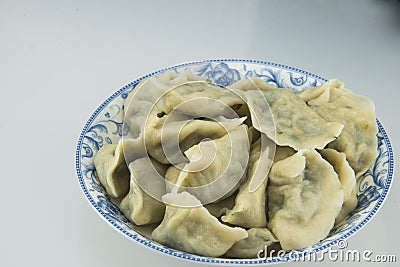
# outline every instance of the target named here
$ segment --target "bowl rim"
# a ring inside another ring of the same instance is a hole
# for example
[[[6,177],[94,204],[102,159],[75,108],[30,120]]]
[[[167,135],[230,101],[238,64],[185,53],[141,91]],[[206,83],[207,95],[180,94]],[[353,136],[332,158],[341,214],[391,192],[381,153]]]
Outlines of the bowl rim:
[[[121,235],[141,245],[170,256],[176,258],[203,263],[209,263],[217,265],[246,264],[269,264],[290,261],[309,254],[319,252],[335,245],[341,239],[336,239],[323,246],[287,256],[262,259],[241,259],[215,258],[197,255],[169,248],[154,241],[133,230],[135,234],[128,232],[112,220],[99,208],[94,200],[90,195],[84,181],[84,176],[81,169],[81,153],[84,137],[89,127],[104,108],[124,91],[137,85],[140,81],[166,71],[204,63],[248,63],[280,68],[308,76],[323,82],[327,82],[328,80],[316,74],[300,69],[286,65],[267,61],[248,59],[210,59],[206,60],[187,62],[156,70],[132,81],[123,86],[106,99],[91,115],[85,124],[80,133],[76,147],[75,156],[75,167],[79,184],[86,198],[90,205],[98,214],[104,220],[113,228],[116,228]],[[342,239],[347,239],[364,227],[379,210],[386,199],[392,185],[392,181],[394,168],[394,158],[392,146],[388,136],[380,121],[376,119],[379,132],[382,134],[388,153],[388,162],[387,183],[380,197],[377,201],[373,209],[369,212],[368,216],[342,237]]]

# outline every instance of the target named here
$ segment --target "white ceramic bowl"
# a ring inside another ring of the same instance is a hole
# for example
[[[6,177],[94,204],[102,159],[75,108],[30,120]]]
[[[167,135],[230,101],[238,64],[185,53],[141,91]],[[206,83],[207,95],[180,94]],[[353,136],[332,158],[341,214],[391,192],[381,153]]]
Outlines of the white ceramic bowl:
[[[327,80],[314,74],[291,67],[273,63],[253,60],[211,60],[181,64],[146,75],[126,85],[113,94],[99,106],[86,123],[79,138],[76,153],[76,168],[78,179],[83,192],[91,205],[103,219],[107,221],[113,228],[123,235],[151,249],[180,258],[194,261],[221,264],[266,264],[291,260],[324,250],[348,238],[361,229],[376,213],[387,196],[392,180],[394,159],[389,139],[381,123],[377,120],[379,131],[377,135],[378,143],[378,156],[375,163],[357,183],[358,206],[345,221],[334,227],[327,238],[312,246],[282,257],[258,259],[231,259],[204,257],[176,250],[157,243],[151,239],[152,226],[139,227],[129,222],[120,211],[117,206],[112,203],[97,179],[93,161],[94,156],[103,144],[117,142],[126,131],[122,122],[122,105],[129,92],[143,79],[160,73],[168,69],[181,73],[188,69],[198,75],[206,77],[216,84],[223,86],[230,85],[245,76],[256,76],[268,82],[297,91],[326,82]]]

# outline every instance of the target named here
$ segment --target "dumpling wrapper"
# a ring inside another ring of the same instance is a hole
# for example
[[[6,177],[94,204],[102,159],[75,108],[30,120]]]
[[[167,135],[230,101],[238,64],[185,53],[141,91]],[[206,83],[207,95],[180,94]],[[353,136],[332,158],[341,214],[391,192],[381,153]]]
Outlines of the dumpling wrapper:
[[[296,250],[311,246],[316,243],[325,238],[333,227],[335,220],[341,209],[343,202],[343,193],[338,176],[331,165],[321,157],[319,153],[314,150],[303,150],[283,160],[276,162],[272,167],[269,176],[268,196],[269,198],[269,228],[279,240],[283,250]]]
[[[229,257],[236,258],[256,258],[261,250],[263,250],[268,247],[274,243],[279,242],[278,240],[272,233],[268,228],[252,228],[248,230],[247,229],[248,237],[237,242],[227,251],[225,255]]]
[[[195,75],[189,71],[179,75],[172,71],[168,71],[144,80],[137,85],[127,97],[124,103],[124,121],[129,129],[129,137],[135,139],[142,135],[143,135],[144,127],[150,113],[153,109],[158,99],[166,93],[169,89],[184,83],[192,81],[205,81],[205,78]]]
[[[227,211],[226,215],[221,218],[223,222],[247,228],[261,228],[267,226],[266,205],[266,188],[268,181],[268,173],[272,163],[269,146],[263,147],[263,152],[261,142],[263,138],[259,138],[251,147],[248,168],[248,179],[240,188],[235,201],[235,205],[232,210]],[[260,180],[258,176],[262,175],[261,182],[255,191],[250,191],[250,186],[253,180]]]
[[[180,203],[180,198],[184,202],[183,205],[198,205],[193,208],[188,208],[170,205],[167,205],[164,218],[160,225],[153,231],[152,236],[155,241],[176,249],[199,255],[211,257],[218,257],[226,253],[231,246],[236,242],[245,238],[248,236],[246,230],[236,227],[235,228],[224,225],[208,212],[195,197],[186,192],[176,194],[167,194],[165,197],[167,203],[175,202]]]
[[[333,167],[339,178],[343,192],[344,201],[342,209],[336,219],[336,224],[340,222],[352,211],[356,208],[357,204],[356,184],[356,180],[354,171],[351,167],[346,159],[346,155],[333,149],[328,148],[319,151],[323,158],[329,162]]]
[[[357,193],[357,188],[354,188],[349,198],[344,202],[341,210],[335,220],[335,224],[340,224],[343,220],[347,218],[348,215],[353,211],[354,211],[358,204]]]
[[[227,132],[232,130],[242,124],[245,118],[244,119],[236,118],[232,119],[223,119],[220,121],[213,121],[193,119],[181,121],[176,121],[168,122],[162,125],[155,126],[155,128],[146,130],[146,145],[148,153],[157,160],[165,164],[175,164],[184,163],[186,158],[183,155],[181,151],[185,151],[191,147],[198,144],[202,140],[206,138],[214,139],[223,137]]]
[[[334,140],[340,135],[343,125],[337,122],[330,122],[322,118],[312,109],[298,96],[289,89],[276,87],[268,84],[258,78],[250,78],[233,87],[237,89],[243,88],[245,97],[251,113],[251,117],[253,125],[257,130],[266,134],[270,138],[275,141],[277,145],[284,146],[290,146],[296,150],[317,148],[322,149],[330,142]]]
[[[124,196],[128,193],[129,189],[129,172],[127,164],[125,160],[124,153],[124,146],[128,149],[135,145],[135,141],[131,140],[126,140],[120,139],[117,144],[105,144],[97,153],[94,158],[94,164],[100,183],[105,187],[106,191],[111,197],[115,198],[119,198]]]
[[[221,126],[225,123],[228,128],[235,120],[240,122],[236,126],[242,123],[235,111],[232,107],[244,104],[244,100],[232,91],[227,89],[212,85],[204,81],[190,81],[173,87],[166,91],[154,106],[146,122],[145,131],[145,142],[149,154],[162,163],[168,164],[170,161],[164,153],[162,145],[162,139],[169,140],[176,137],[180,140],[172,142],[176,151],[178,148],[178,144],[186,139],[191,139],[191,145],[196,144],[206,137],[213,138],[218,138],[222,136],[224,131]],[[203,126],[197,118],[205,118],[212,121],[203,120]],[[217,122],[222,123],[219,126]]]
[[[205,116],[216,117],[222,115],[226,112],[228,107],[245,104],[244,100],[235,90],[231,90],[227,88],[222,88],[200,79],[196,81],[188,81],[170,88],[157,102],[154,108],[154,112],[157,114],[161,112],[168,115],[173,110],[177,109],[184,114],[189,114],[195,116]],[[206,110],[203,106],[197,106],[197,104],[209,104]],[[181,105],[182,103],[188,101],[192,105]]]
[[[178,192],[185,190],[197,197],[204,204],[208,204],[228,197],[234,193],[239,187],[245,175],[247,167],[250,147],[249,142],[249,138],[246,125],[241,125],[219,139],[203,141],[184,152],[190,161],[182,170],[172,165],[167,171],[165,178],[169,183],[167,186],[167,192]]]
[[[164,203],[160,202],[149,195],[139,186],[138,181],[139,177],[146,177],[154,174],[149,170],[153,167],[155,171],[162,176],[164,175],[168,166],[161,164],[153,159],[145,158],[140,158],[129,164],[129,169],[131,174],[130,181],[130,189],[127,195],[122,200],[119,206],[120,209],[130,221],[137,225],[143,225],[160,222],[163,218],[165,209]],[[165,192],[165,184],[156,178],[151,181],[157,181],[152,186],[163,189]]]
[[[141,157],[145,156],[144,147],[140,138],[139,139],[121,138],[117,144],[105,144],[94,157],[94,164],[100,183],[103,185],[110,197],[117,199],[123,197],[128,193],[130,185],[129,186],[130,174],[128,168],[128,164]]]
[[[341,81],[335,80],[331,80],[317,87],[309,88],[298,94],[311,107],[322,117],[327,120],[338,122],[344,125],[342,132],[338,138],[332,142],[328,144],[328,147],[344,153],[351,166],[356,173],[356,177],[360,177],[366,170],[372,166],[376,159],[377,155],[377,140],[376,136],[378,129],[376,122],[375,109],[373,102],[368,97],[355,94],[345,87]]]

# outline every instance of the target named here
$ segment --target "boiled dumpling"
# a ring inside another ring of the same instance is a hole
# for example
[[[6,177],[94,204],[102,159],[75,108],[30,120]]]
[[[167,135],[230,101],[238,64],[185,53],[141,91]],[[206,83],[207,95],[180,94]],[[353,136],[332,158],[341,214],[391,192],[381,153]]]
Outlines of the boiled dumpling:
[[[323,158],[329,162],[334,168],[341,182],[343,193],[344,200],[343,207],[336,219],[336,223],[338,223],[344,219],[350,212],[354,210],[357,204],[356,185],[356,180],[354,172],[347,161],[345,154],[332,149],[324,149],[319,151]]]
[[[144,134],[145,125],[152,110],[158,99],[166,93],[169,89],[189,81],[203,81],[206,79],[189,72],[180,75],[171,71],[166,71],[166,72],[144,80],[140,82],[128,96],[124,103],[124,121],[123,119],[124,127],[129,130],[124,137],[124,139],[134,140],[135,144],[135,149],[129,150],[129,162],[147,155]]]
[[[262,147],[262,139],[265,143],[267,141],[260,137],[251,147],[248,168],[248,179],[240,188],[239,192],[237,195],[233,209],[228,211],[221,219],[227,223],[240,226],[247,228],[259,228],[267,226],[267,220],[265,202],[266,204],[266,194],[265,190],[268,182],[268,174],[272,162],[270,152],[270,147],[266,146]],[[259,184],[255,191],[250,190],[251,183],[255,180],[259,180]]]
[[[266,84],[262,80],[255,78],[250,78],[246,83],[253,83],[253,87],[259,88],[259,90],[247,90],[244,94],[250,109],[252,122],[254,127],[261,132],[265,133],[280,146],[289,146],[297,150],[311,148],[317,148],[321,149],[340,135],[343,125],[339,123],[327,121],[320,117],[315,111],[308,107],[304,101],[289,89],[279,88]]]
[[[181,170],[172,165],[167,171],[165,178],[171,184],[166,186],[168,191],[173,191],[172,185],[179,192],[186,190],[198,198],[204,205],[230,196],[240,186],[240,182],[245,175],[249,156],[249,138],[246,125],[241,125],[219,139],[203,141],[187,150],[184,154],[189,158],[189,163]]]
[[[180,199],[185,199],[189,199],[190,204],[198,207],[182,207],[171,205],[167,205],[164,218],[160,225],[153,231],[152,236],[154,240],[167,246],[187,252],[210,257],[218,257],[224,254],[234,243],[247,237],[248,235],[246,230],[237,227],[233,228],[225,225],[220,222],[208,212],[206,208],[202,207],[200,201],[186,192],[176,194],[168,194],[163,198],[167,198],[167,203],[179,203]],[[189,203],[185,200],[184,206]]]
[[[252,228],[248,230],[247,229],[248,237],[237,242],[229,249],[225,255],[229,257],[238,258],[256,258],[259,254],[259,252],[269,246],[278,241],[278,240],[271,232],[268,228]]]
[[[174,87],[167,91],[157,102],[148,117],[145,128],[145,141],[147,149],[150,155],[162,163],[167,163],[169,162],[163,150],[162,143],[162,139],[169,140],[172,132],[174,138],[178,138],[177,145],[174,145],[177,149],[179,143],[188,138],[197,143],[202,139],[206,137],[214,138],[221,137],[221,126],[211,125],[218,122],[222,123],[230,124],[233,119],[242,122],[238,117],[237,113],[231,107],[244,104],[244,100],[229,90],[215,86],[203,81],[191,81]]]
[[[99,180],[106,190],[109,195],[113,198],[120,198],[126,195],[129,190],[129,175],[128,164],[140,157],[144,157],[145,153],[142,141],[139,137],[139,139],[122,138],[117,144],[107,144],[102,147],[94,157],[94,163]]]
[[[205,78],[197,76],[190,72],[186,72],[180,75],[171,71],[166,71],[166,72],[144,80],[138,84],[128,96],[124,104],[124,114],[125,112],[124,121],[129,129],[129,137],[136,139],[143,133],[144,127],[150,113],[153,109],[159,98],[163,96],[168,90],[174,87],[190,81],[204,81]],[[132,106],[131,103],[135,103]]]
[[[321,157],[319,153],[314,150],[303,150],[283,160],[276,162],[272,167],[269,176],[268,197],[269,195],[269,228],[279,240],[281,245],[284,250],[294,250],[303,248],[314,244],[325,238],[334,225],[335,220],[341,209],[343,202],[343,193],[338,176],[331,165]]]
[[[236,107],[239,105],[245,104],[244,99],[235,91],[210,84],[209,82],[199,80],[197,81],[189,81],[175,86],[171,88],[157,101],[153,111],[156,114],[162,113],[165,114],[170,114],[174,109],[184,114],[195,116],[205,116],[214,118],[222,115],[226,112],[230,112],[228,107]],[[204,109],[204,105],[207,105],[207,109]],[[187,106],[185,102],[188,102]],[[158,116],[161,118],[164,116]]]
[[[129,173],[127,165],[125,161],[123,150],[123,141],[122,139],[116,144],[107,144],[102,147],[94,157],[94,163],[98,177],[100,182],[105,188],[107,192],[110,196],[114,198],[118,198],[126,195],[129,190]]]
[[[159,222],[162,220],[165,208],[164,204],[154,199],[144,192],[137,182],[138,177],[142,177],[147,176],[151,173],[150,169],[153,165],[159,175],[164,175],[167,167],[149,158],[135,158],[140,155],[143,155],[143,151],[140,151],[140,139],[120,139],[117,145],[105,145],[95,156],[94,162],[98,176],[100,181],[113,201],[118,205],[120,209],[129,220],[137,225],[141,225]],[[165,184],[159,179],[153,179],[152,182],[157,181],[154,185],[158,191],[164,187],[163,193],[165,193]],[[129,168],[127,165],[129,162]]]
[[[344,152],[348,161],[355,172],[357,177],[361,176],[366,170],[372,166],[377,156],[377,140],[376,135],[378,131],[376,121],[374,103],[367,97],[358,95],[345,88],[343,83],[337,80],[330,80],[330,81],[317,87],[310,88],[298,94],[305,101],[322,117],[329,121],[338,122],[344,125],[343,131],[337,139],[327,146],[340,152]]]
[[[192,71],[187,71],[181,74],[175,72],[170,70],[164,72],[154,76],[150,78],[146,78],[137,84],[134,89],[135,91],[130,92],[124,103],[125,112],[127,112],[127,108],[130,104],[135,95],[139,90],[143,90],[147,91],[147,97],[145,94],[141,94],[141,98],[137,100],[143,100],[141,99],[149,100],[154,103],[158,99],[156,95],[152,94],[146,90],[151,90],[151,87],[156,88],[152,92],[169,90],[167,89],[189,81],[206,81],[206,78],[196,75]],[[142,86],[145,86],[145,88],[141,89]],[[147,85],[146,83],[150,81]]]
[[[142,225],[160,222],[163,218],[165,209],[165,205],[148,194],[142,189],[138,183],[139,177],[145,177],[149,179],[148,175],[155,175],[151,172],[154,171],[162,176],[166,173],[167,166],[160,163],[150,158],[140,158],[129,164],[129,169],[131,173],[130,182],[130,189],[128,194],[124,197],[119,205],[120,209],[129,220],[137,225]],[[165,184],[160,180],[153,178],[152,181],[156,181],[153,186],[165,191]]]
[[[187,160],[181,151],[185,151],[191,147],[198,144],[202,140],[206,138],[214,139],[219,138],[227,134],[227,132],[242,124],[244,119],[235,118],[233,119],[223,119],[220,121],[213,121],[193,119],[178,121],[174,121],[159,125],[148,132],[146,132],[146,147],[149,154],[159,161],[166,164],[170,163],[175,164],[183,163]]]

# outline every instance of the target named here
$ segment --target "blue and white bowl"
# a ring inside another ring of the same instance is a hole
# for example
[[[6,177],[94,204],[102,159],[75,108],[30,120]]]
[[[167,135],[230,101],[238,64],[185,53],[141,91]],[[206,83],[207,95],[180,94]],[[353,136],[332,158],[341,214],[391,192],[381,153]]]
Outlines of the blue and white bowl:
[[[329,248],[353,235],[369,222],[382,205],[388,193],[392,180],[394,160],[390,141],[381,123],[377,120],[379,131],[377,135],[378,145],[378,156],[375,163],[357,183],[358,205],[346,220],[334,227],[327,238],[312,246],[281,257],[257,259],[229,259],[204,257],[184,252],[170,248],[153,241],[150,236],[152,228],[148,226],[142,227],[134,225],[127,220],[116,205],[112,203],[97,178],[93,162],[94,156],[104,144],[116,143],[126,132],[122,122],[122,105],[127,96],[141,80],[158,74],[166,70],[170,70],[180,73],[189,70],[200,76],[206,77],[216,84],[223,86],[228,86],[244,77],[256,76],[279,87],[289,88],[297,92],[311,86],[315,86],[328,81],[314,74],[291,67],[273,63],[253,60],[229,60],[210,60],[198,62],[187,63],[160,70],[144,76],[126,85],[113,94],[97,108],[85,125],[79,138],[76,153],[76,168],[78,179],[83,192],[90,203],[100,216],[108,222],[112,227],[125,236],[151,249],[180,258],[194,261],[221,264],[265,264],[286,261],[300,258]]]

